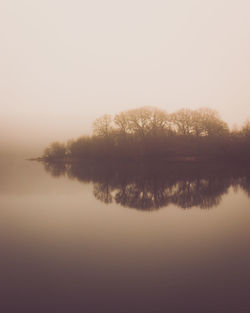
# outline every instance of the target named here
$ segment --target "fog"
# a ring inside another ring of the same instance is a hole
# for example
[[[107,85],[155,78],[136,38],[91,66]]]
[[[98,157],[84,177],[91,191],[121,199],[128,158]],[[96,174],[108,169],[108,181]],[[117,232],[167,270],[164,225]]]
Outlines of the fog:
[[[34,155],[39,154],[52,140],[64,141],[90,132],[93,120],[104,113],[113,114],[145,105],[156,106],[169,112],[185,107],[194,109],[205,106],[218,110],[224,120],[231,126],[235,123],[241,125],[250,114],[250,96],[249,92],[250,70],[250,45],[249,41],[250,25],[249,15],[250,2],[245,0],[236,1],[214,0],[207,2],[194,0],[162,1],[144,1],[138,0],[122,2],[112,0],[104,1],[96,0],[92,2],[48,0],[28,1],[9,0],[0,2],[1,55],[0,62],[0,138],[3,151],[10,153],[18,149]]]

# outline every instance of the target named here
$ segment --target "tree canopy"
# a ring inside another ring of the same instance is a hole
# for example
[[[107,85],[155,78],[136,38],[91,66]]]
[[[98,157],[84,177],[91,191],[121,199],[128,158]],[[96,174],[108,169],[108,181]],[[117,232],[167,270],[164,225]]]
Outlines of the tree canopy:
[[[173,113],[169,113],[163,110],[153,107],[143,107],[119,113],[113,116],[106,114],[96,119],[93,124],[93,132],[92,136],[83,136],[75,140],[71,140],[66,144],[56,142],[50,145],[45,151],[43,156],[46,160],[69,158],[157,158],[179,159],[192,158],[212,158],[216,159],[225,158],[243,158],[248,159],[250,155],[250,121],[246,122],[240,130],[236,130],[230,131],[227,123],[222,120],[217,112],[208,108],[202,108],[197,110],[183,109]]]

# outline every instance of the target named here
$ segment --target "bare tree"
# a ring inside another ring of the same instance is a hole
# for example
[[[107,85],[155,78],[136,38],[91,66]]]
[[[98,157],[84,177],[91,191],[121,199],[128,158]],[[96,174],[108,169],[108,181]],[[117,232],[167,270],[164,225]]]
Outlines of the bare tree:
[[[122,134],[126,134],[130,132],[129,121],[128,114],[127,112],[123,112],[119,114],[117,114],[114,118],[114,122],[115,124],[118,128],[118,132],[120,132]]]
[[[149,134],[154,133],[159,133],[159,131],[163,131],[165,129],[170,129],[170,122],[168,114],[164,111],[151,107],[142,107],[142,108],[126,111],[128,112],[123,112],[115,116],[114,122],[120,132],[124,134],[127,133],[136,134],[142,137],[144,137]]]
[[[111,134],[112,130],[112,117],[109,115],[106,114],[101,117],[96,119],[93,124],[93,132],[94,136],[108,137]]]
[[[181,135],[186,135],[207,136],[220,136],[225,135],[229,133],[229,128],[227,124],[220,118],[218,112],[214,110],[207,108],[203,108],[198,110],[182,109],[177,112],[172,114],[172,121],[175,126],[177,133]]]
[[[151,111],[151,132],[154,134],[165,133],[165,131],[170,131],[171,129],[171,120],[169,115],[165,111],[154,108],[152,108]]]
[[[171,117],[172,122],[178,134],[183,135],[190,135],[194,133],[194,120],[193,111],[189,109],[182,109],[172,114]]]
[[[250,120],[247,120],[243,126],[242,129],[242,134],[245,136],[250,137]]]
[[[127,113],[129,124],[129,131],[142,137],[146,136],[149,133],[150,129],[151,117],[151,113],[149,109],[145,107],[141,108],[128,111]]]
[[[200,135],[207,136],[220,136],[225,135],[229,133],[229,128],[227,124],[220,117],[217,111],[207,108],[203,108],[198,110],[200,123],[200,127],[201,131]]]

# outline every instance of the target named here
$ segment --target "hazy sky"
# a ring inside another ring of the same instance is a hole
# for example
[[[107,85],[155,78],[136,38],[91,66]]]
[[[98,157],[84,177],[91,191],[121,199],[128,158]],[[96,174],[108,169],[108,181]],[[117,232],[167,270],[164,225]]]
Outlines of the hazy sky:
[[[250,114],[250,0],[161,0],[125,0],[94,0],[88,1],[78,0],[1,0],[0,5],[0,140],[3,142],[47,145],[48,142],[58,139],[63,140],[90,132],[93,119],[104,113],[113,113],[143,105],[157,106],[171,112],[182,107],[196,108],[202,106],[209,106],[218,110],[223,118],[231,124],[236,123],[241,124]]]

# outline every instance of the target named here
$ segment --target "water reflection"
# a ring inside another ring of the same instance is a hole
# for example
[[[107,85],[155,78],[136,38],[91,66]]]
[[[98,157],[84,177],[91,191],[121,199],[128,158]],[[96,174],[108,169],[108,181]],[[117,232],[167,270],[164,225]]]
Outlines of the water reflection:
[[[233,187],[235,191],[242,189],[250,198],[250,166],[243,166],[228,164],[194,163],[173,163],[169,164],[163,163],[159,165],[140,163],[127,164],[103,162],[86,162],[80,163],[76,162],[71,164],[62,162],[54,163],[44,163],[45,170],[55,177],[66,176],[84,183],[93,183],[93,193],[95,198],[107,204],[114,202],[123,206],[140,210],[155,210],[173,204],[181,208],[186,209],[194,207],[198,207],[202,209],[207,209],[218,206],[222,199],[223,195],[227,194],[230,187]]]

